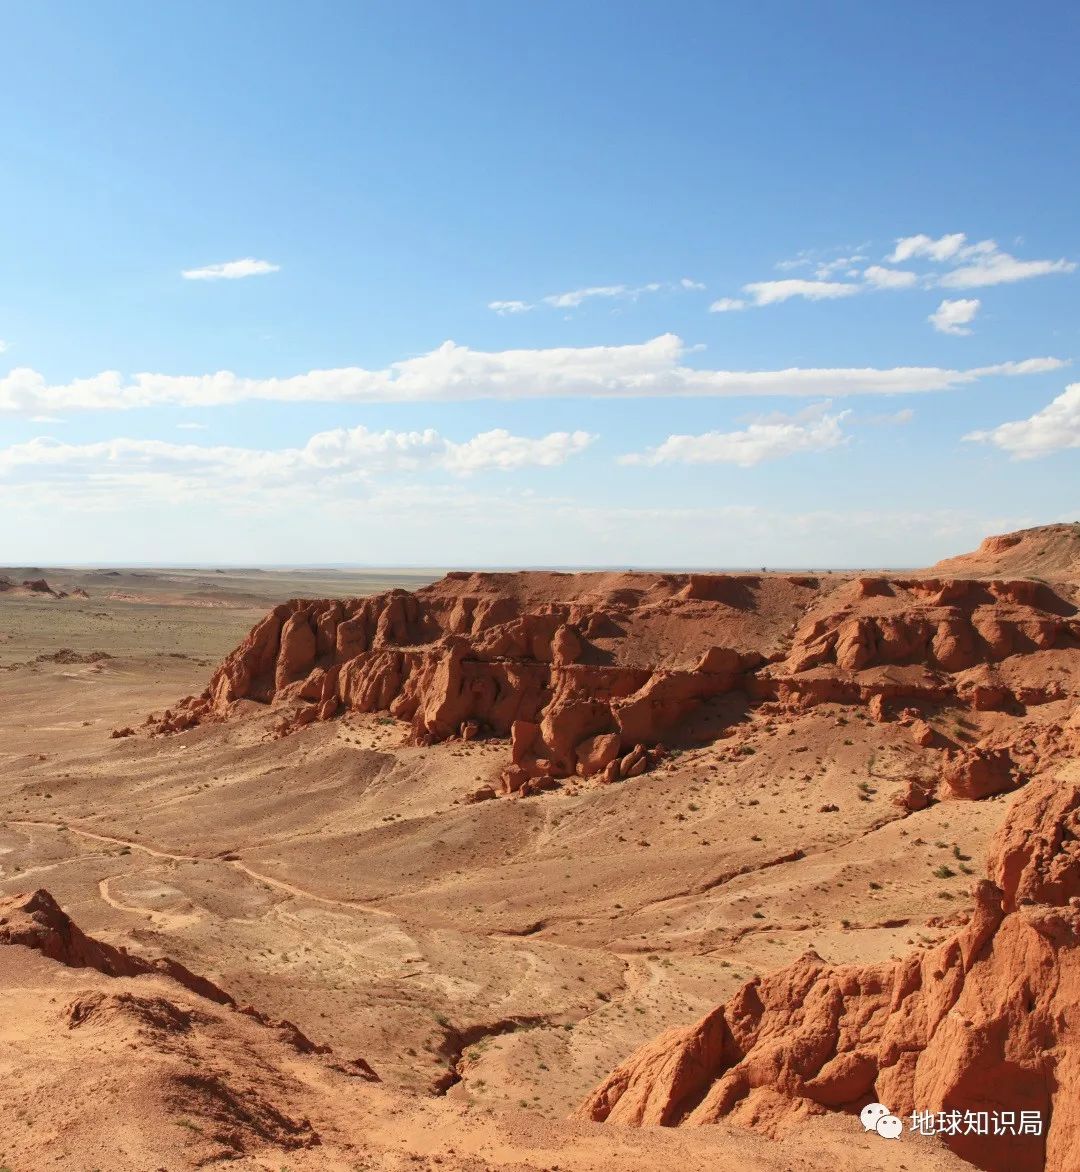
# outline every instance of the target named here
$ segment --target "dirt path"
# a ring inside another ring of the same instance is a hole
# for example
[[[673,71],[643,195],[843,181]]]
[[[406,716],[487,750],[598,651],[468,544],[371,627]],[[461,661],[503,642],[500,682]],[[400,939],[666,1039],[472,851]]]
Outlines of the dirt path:
[[[150,847],[133,840],[99,834],[65,823],[53,821],[33,821],[9,820],[2,824],[11,827],[21,826],[62,830],[96,842],[102,842],[138,851],[155,858],[178,862],[223,863],[253,880],[293,897],[328,906],[332,906],[394,920],[401,920],[400,916],[386,910],[358,901],[343,900],[321,895],[255,870],[239,860],[197,856],[174,853]],[[99,882],[99,893],[104,902],[119,910],[143,912],[148,909],[132,908],[118,902],[109,894],[108,885],[116,875]]]
[[[399,921],[401,917],[392,912],[357,901],[342,900],[316,894],[282,880],[271,877],[256,871],[239,860],[231,860],[228,865],[253,879],[292,896],[325,905],[340,907]]]

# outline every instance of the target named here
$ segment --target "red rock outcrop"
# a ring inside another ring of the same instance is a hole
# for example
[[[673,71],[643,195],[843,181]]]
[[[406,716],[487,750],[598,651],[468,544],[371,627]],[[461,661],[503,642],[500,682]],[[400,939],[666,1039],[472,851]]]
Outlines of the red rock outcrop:
[[[1080,579],[1080,524],[1074,522],[1042,526],[986,538],[976,551],[939,562],[931,570],[936,573],[987,577],[1011,575],[1068,580],[1075,582]]]
[[[1030,580],[982,580],[957,578],[859,579],[827,597],[827,607],[812,611],[795,632],[793,648],[781,668],[794,674],[827,663],[850,673],[885,665],[918,665],[953,674],[984,664],[999,662],[1011,655],[1060,647],[1080,647],[1080,625],[1075,605],[1050,585]]]
[[[291,1022],[273,1018],[249,1005],[238,1005],[233,997],[211,981],[194,973],[171,958],[164,957],[146,960],[86,935],[65,913],[46,889],[38,889],[32,893],[0,898],[0,946],[13,945],[31,949],[68,967],[93,969],[107,977],[164,976],[197,996],[250,1017],[267,1027],[278,1031],[286,1042],[301,1053],[331,1054],[329,1046],[315,1044]],[[379,1078],[363,1059],[358,1058],[340,1068],[377,1082]],[[76,1013],[72,1024],[78,1025],[90,1012]]]
[[[656,749],[702,702],[733,689],[789,710],[825,703],[867,704],[875,721],[902,720],[917,745],[937,752],[950,744],[927,719],[930,708],[948,706],[1009,713],[1064,698],[1078,687],[1064,666],[1080,649],[1080,620],[1072,586],[1025,579],[867,576],[825,579],[799,575],[458,573],[413,593],[397,590],[365,599],[291,601],[272,610],[214,673],[208,689],[149,722],[157,733],[179,732],[206,721],[229,719],[242,700],[275,706],[279,735],[347,712],[385,712],[408,725],[414,744],[491,735],[512,739],[512,758],[502,779],[502,792],[528,794],[572,775],[615,781],[647,770],[660,757]],[[988,763],[960,762],[944,767],[945,796],[982,797],[1008,788],[1000,773],[991,781]]]
[[[659,575],[458,574],[412,594],[399,590],[365,599],[287,602],[270,613],[220,666],[203,696],[187,699],[153,723],[157,732],[178,732],[204,721],[228,718],[239,700],[271,703],[281,708],[280,733],[345,712],[385,712],[409,724],[412,741],[423,744],[486,733],[513,739],[513,759],[503,785],[508,792],[529,792],[524,781],[579,776],[627,777],[643,770],[657,759],[655,744],[704,700],[744,685],[747,674],[778,653],[782,636],[816,593],[816,579],[730,575]]]
[[[44,578],[25,579],[18,583],[14,581],[8,576],[0,576],[0,593],[13,593],[17,595],[41,595],[59,599],[68,597],[67,592],[54,590]]]
[[[44,578],[24,580],[22,583],[23,588],[29,592],[33,593],[44,594],[56,597],[60,596],[50,586]]]
[[[73,968],[92,968],[111,977],[128,977],[154,973],[167,976],[190,990],[219,1004],[232,1004],[232,998],[213,983],[192,973],[183,966],[167,958],[147,961],[85,935],[58,905],[48,891],[39,889],[28,895],[18,895],[0,899],[0,945],[19,945],[33,949],[54,960]]]
[[[996,748],[977,747],[970,749],[946,753],[941,779],[954,796],[975,800],[1006,792],[1019,784],[1022,778],[1015,768],[1011,754],[1007,748]]]
[[[1080,1146],[1080,896],[1080,784],[1047,775],[1027,787],[990,848],[989,879],[978,883],[972,920],[948,942],[900,961],[870,966],[829,965],[812,951],[781,972],[754,980],[695,1025],[669,1032],[647,1045],[616,1070],[591,1094],[578,1112],[583,1118],[629,1125],[705,1125],[723,1118],[773,1135],[799,1116],[830,1110],[859,1111],[867,1102],[882,1101],[896,1114],[955,1112],[1037,1112],[1042,1134],[943,1134],[944,1141],[957,1155],[990,1172],[1072,1172]]]

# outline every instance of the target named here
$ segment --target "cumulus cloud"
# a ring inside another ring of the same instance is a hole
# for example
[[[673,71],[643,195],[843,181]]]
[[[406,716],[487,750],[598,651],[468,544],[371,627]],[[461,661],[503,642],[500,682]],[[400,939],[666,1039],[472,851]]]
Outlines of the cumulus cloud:
[[[893,289],[910,288],[918,282],[918,275],[910,271],[891,269],[876,265],[872,265],[863,270],[863,277],[872,286],[882,289]]]
[[[741,287],[747,299],[726,297],[714,301],[709,307],[711,312],[723,312],[778,304],[796,298],[812,301],[835,300],[874,290],[911,288],[918,282],[917,273],[872,265],[862,270],[848,267],[855,262],[866,258],[853,256],[817,266],[815,278],[787,278],[747,283]],[[852,280],[838,281],[830,279],[841,267]],[[800,262],[787,262],[789,268]]]
[[[280,271],[280,266],[264,260],[248,257],[240,259],[182,271],[182,277],[189,280],[207,280],[238,279]]]
[[[918,286],[963,289],[1010,283],[1053,273],[1073,272],[1078,264],[1063,258],[1055,260],[1020,260],[1000,248],[994,239],[970,243],[964,233],[954,233],[935,238],[923,233],[898,239],[885,260],[889,266],[919,260],[949,267],[945,272],[919,272],[876,264],[858,267],[866,258],[861,252],[821,261],[808,249],[794,259],[780,262],[775,266],[783,271],[812,266],[815,278],[752,282],[741,287],[748,299],[726,297],[715,300],[709,309],[719,312],[778,304],[796,297],[813,301],[841,299],[865,292],[911,289]],[[833,279],[841,273],[849,279],[841,281]]]
[[[825,403],[794,416],[775,415],[750,423],[745,429],[727,432],[712,431],[696,435],[671,435],[659,445],[642,453],[633,453],[620,458],[621,463],[653,466],[666,463],[729,463],[748,468],[764,461],[806,452],[819,452],[835,448],[848,441],[840,426],[850,411],[828,414]]]
[[[969,327],[981,306],[980,299],[944,299],[933,313],[927,319],[937,331],[958,336],[970,335],[972,331]]]
[[[966,235],[962,233],[955,233],[934,239],[924,233],[897,239],[894,250],[885,259],[891,263],[901,263],[915,258],[924,257],[937,262],[945,261],[957,254],[966,242]]]
[[[940,264],[952,265],[952,270],[939,275],[933,273],[927,280],[928,284],[948,288],[975,288],[1015,282],[1049,274],[1074,272],[1076,263],[1063,258],[1055,260],[1020,260],[1000,248],[996,241],[988,239],[968,244],[965,233],[954,233],[935,239],[923,234],[897,239],[895,249],[886,259],[894,264],[921,257]]]
[[[644,295],[661,292],[698,291],[704,290],[704,284],[683,276],[678,282],[651,282],[635,286],[624,284],[589,286],[548,295],[533,303],[520,300],[496,300],[488,303],[488,308],[501,315],[523,313],[543,307],[562,309],[576,309],[587,301],[598,299],[635,300]]]
[[[1080,448],[1080,383],[1073,383],[1048,405],[1025,420],[1006,422],[992,429],[972,432],[964,437],[966,441],[989,443],[1011,454],[1014,459],[1030,459],[1060,450]]]
[[[936,367],[850,368],[791,368],[779,370],[740,371],[692,368],[682,363],[688,349],[677,335],[665,334],[641,344],[484,352],[447,342],[429,353],[374,370],[355,367],[313,371],[285,378],[246,378],[226,370],[198,376],[139,373],[127,378],[115,370],[55,386],[33,369],[19,368],[0,378],[0,413],[52,414],[75,410],[111,410],[166,406],[202,408],[254,401],[281,402],[391,403],[562,398],[726,397],[791,395],[816,397],[944,391],[997,375],[1016,376],[1055,370],[1066,364],[1058,358],[1040,357],[963,370]]]
[[[763,306],[780,303],[795,297],[814,301],[834,299],[850,296],[859,291],[859,286],[852,283],[789,278],[773,281],[753,282],[743,286],[743,291],[750,295],[755,306]]]
[[[462,476],[492,470],[504,471],[556,467],[584,451],[596,438],[585,431],[555,432],[536,438],[517,436],[498,428],[457,443],[433,429],[406,432],[372,431],[360,426],[320,432],[312,436],[303,447],[267,450],[124,438],[79,444],[41,438],[0,448],[0,487],[33,484],[75,487],[97,497],[136,492],[175,498],[180,494],[222,500],[287,490],[338,491],[396,473],[442,472]]]
[[[972,263],[960,267],[942,276],[938,282],[942,287],[962,289],[982,287],[1015,282],[1054,273],[1071,273],[1077,268],[1076,263],[1064,259],[1021,261],[1002,250],[984,254]]]

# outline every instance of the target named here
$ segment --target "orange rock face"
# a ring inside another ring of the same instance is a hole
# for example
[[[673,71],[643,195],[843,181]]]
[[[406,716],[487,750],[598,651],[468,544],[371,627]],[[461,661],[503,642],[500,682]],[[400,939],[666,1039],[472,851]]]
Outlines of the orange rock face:
[[[669,1032],[643,1048],[609,1076],[579,1109],[582,1118],[632,1125],[705,1125],[723,1118],[771,1134],[802,1115],[830,1110],[857,1112],[868,1102],[881,1101],[899,1116],[916,1112],[1038,1112],[1042,1135],[946,1135],[943,1140],[957,1155],[991,1172],[1070,1172],[1080,1151],[1080,1050],[1075,1043],[1080,1027],[1080,785],[1046,776],[1031,784],[1014,805],[990,852],[989,879],[979,882],[972,920],[948,942],[900,961],[872,966],[833,966],[811,952],[784,970],[752,981],[694,1026]]]
[[[732,690],[791,709],[832,702],[868,704],[874,721],[901,720],[918,746],[937,751],[951,748],[929,722],[931,710],[945,706],[1009,712],[1071,695],[1068,676],[1056,671],[1059,659],[1080,649],[1080,623],[1070,587],[1027,580],[863,577],[831,580],[793,575],[458,573],[413,593],[397,590],[365,599],[292,601],[273,609],[217,670],[201,697],[190,697],[152,724],[158,733],[178,732],[205,721],[228,719],[243,700],[276,706],[280,735],[345,712],[385,712],[408,725],[414,744],[486,735],[512,738],[512,754],[500,786],[504,793],[529,794],[573,775],[610,782],[636,776],[656,763],[656,747],[704,701]],[[993,752],[980,756],[954,746],[940,766],[943,796],[978,798],[1010,788],[1024,776]]]
[[[619,779],[644,771],[656,758],[655,744],[704,700],[745,685],[745,677],[776,653],[779,637],[814,595],[817,580],[713,575],[658,575],[457,574],[415,593],[398,590],[370,598],[346,601],[292,601],[273,610],[217,670],[202,697],[189,698],[156,722],[156,732],[177,732],[204,721],[228,718],[238,700],[252,700],[281,707],[281,733],[342,713],[384,711],[409,724],[411,739],[420,744],[485,734],[513,738],[512,766],[503,781],[506,792],[529,792],[524,781],[574,776]]]
[[[857,674],[876,668],[909,668],[908,672],[890,674],[892,695],[931,693],[944,687],[963,688],[964,680],[947,681],[943,678],[998,664],[1011,656],[1058,648],[1074,649],[1080,645],[1080,627],[1073,602],[1049,585],[1025,579],[981,581],[969,578],[859,578],[829,596],[822,607],[815,607],[795,632],[791,653],[770,674],[798,690],[800,678],[818,667],[833,668],[833,678],[855,687]],[[1011,689],[1002,688],[1002,700]]]

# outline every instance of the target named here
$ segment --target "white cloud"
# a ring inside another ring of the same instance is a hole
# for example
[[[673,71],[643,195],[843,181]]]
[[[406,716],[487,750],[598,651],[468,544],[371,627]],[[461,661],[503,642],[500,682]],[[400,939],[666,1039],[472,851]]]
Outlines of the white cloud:
[[[974,548],[985,535],[1079,515],[1080,498],[1064,493],[1058,518],[1028,514],[1021,503],[1006,511],[985,503],[978,511],[921,505],[917,493],[898,507],[887,485],[868,483],[864,497],[834,509],[798,500],[785,509],[712,502],[607,503],[602,497],[559,495],[563,476],[550,477],[553,491],[545,493],[516,484],[514,478],[444,478],[434,490],[428,481],[380,475],[330,491],[319,481],[309,485],[286,479],[279,491],[232,481],[216,492],[203,470],[186,478],[128,469],[110,484],[108,463],[96,462],[91,473],[62,478],[62,469],[36,471],[54,479],[27,486],[0,476],[0,536],[13,564],[100,564],[102,558],[118,564],[278,564],[285,549],[294,564],[325,564],[352,557],[376,564],[477,568],[481,566],[758,567],[924,566],[960,550]],[[168,526],[160,524],[165,506],[170,506]],[[343,551],[342,533],[348,533],[350,551]],[[177,492],[183,493],[184,508],[176,509]]]
[[[563,464],[571,457],[584,451],[597,438],[584,431],[558,432],[536,439],[514,436],[502,429],[494,429],[459,444],[448,443],[444,464],[448,470],[463,473],[492,469],[505,471],[529,467],[551,468]]]
[[[63,424],[68,421],[60,417],[47,415],[36,415],[29,418],[30,422],[44,424]]]
[[[279,266],[267,261],[249,257],[236,260],[183,271],[182,276],[189,280],[206,280],[237,279],[281,271]]]
[[[1048,454],[1057,450],[1080,448],[1080,383],[1073,383],[1048,405],[1027,419],[1007,422],[989,430],[972,432],[963,438],[968,441],[990,443],[1008,452],[1016,459],[1028,459]]]
[[[207,408],[247,402],[397,403],[578,398],[722,397],[772,395],[830,396],[906,394],[957,388],[990,376],[1040,374],[1068,364],[1051,356],[961,370],[938,367],[888,367],[790,368],[782,370],[710,370],[684,366],[682,359],[688,351],[676,334],[663,334],[649,341],[627,346],[597,346],[487,352],[447,342],[429,353],[375,370],[353,367],[309,372],[280,379],[247,379],[228,370],[206,375],[137,374],[127,379],[115,369],[63,384],[50,384],[35,370],[21,367],[0,378],[0,413],[53,414],[76,410],[115,410],[151,407]]]
[[[863,277],[871,285],[880,289],[893,289],[910,288],[918,282],[918,275],[913,272],[886,268],[878,265],[872,265],[863,270]]]
[[[866,258],[851,256],[818,266],[815,279],[793,278],[747,283],[742,288],[742,292],[748,295],[751,300],[725,297],[713,302],[709,309],[714,313],[742,309],[750,305],[761,307],[777,304],[795,298],[815,301],[840,299],[876,289],[897,289],[913,287],[919,279],[916,273],[872,265],[861,271],[848,267],[852,263]],[[836,281],[827,279],[841,268],[851,276],[862,280]],[[800,262],[787,262],[789,268]]]
[[[519,300],[500,300],[489,302],[488,307],[501,315],[521,313],[537,309],[543,306],[560,309],[576,309],[587,301],[597,299],[635,300],[643,295],[661,292],[698,291],[704,290],[704,284],[685,277],[676,282],[652,282],[635,286],[621,284],[585,287],[544,296],[538,302],[532,303]]]
[[[850,283],[812,280],[792,278],[773,281],[755,282],[744,285],[742,290],[752,297],[754,305],[761,306],[780,303],[795,297],[799,297],[814,301],[846,297],[859,292],[859,285]]]
[[[898,239],[894,250],[886,259],[895,263],[923,256],[933,262],[953,265],[952,271],[930,277],[927,283],[947,288],[975,288],[1015,282],[1053,273],[1075,272],[1076,263],[1065,259],[1021,261],[1000,248],[995,240],[989,239],[968,244],[965,233],[954,233],[935,239],[923,234]]]
[[[840,272],[847,272],[851,270],[860,262],[865,261],[866,257],[860,254],[854,254],[849,256],[841,256],[831,260],[819,262],[815,269],[815,277],[821,280],[826,280]]]
[[[806,298],[807,301],[828,301],[836,298],[847,297],[860,291],[858,285],[850,285],[845,281],[808,281],[793,277],[778,281],[752,281],[750,285],[743,285],[743,293],[750,293],[754,305],[777,305],[794,297]]]
[[[1066,364],[1058,358],[1042,357],[965,370],[934,367],[800,368],[753,371],[698,369],[682,364],[688,349],[677,335],[664,334],[642,344],[484,352],[447,342],[429,353],[374,370],[355,367],[314,371],[285,378],[246,378],[229,371],[183,376],[139,372],[128,379],[115,370],[53,386],[39,372],[21,367],[0,378],[0,413],[53,414],[76,410],[111,410],[166,406],[201,408],[254,401],[279,402],[393,403],[564,398],[714,397],[792,395],[813,397],[943,391],[996,375],[1021,375],[1055,370]]]
[[[973,263],[958,268],[941,276],[938,282],[942,287],[962,289],[982,287],[1015,282],[1054,273],[1071,273],[1077,268],[1076,263],[1064,259],[1052,260],[1020,261],[1006,252],[994,251],[985,254]]]
[[[180,422],[175,425],[177,429],[184,430],[208,430],[208,425],[197,422]]]
[[[0,449],[0,488],[40,485],[55,489],[76,488],[101,502],[114,498],[118,505],[126,495],[226,501],[242,498],[256,500],[264,493],[306,491],[331,494],[369,488],[377,479],[398,473],[443,472],[461,476],[489,470],[508,471],[559,466],[588,447],[596,438],[585,431],[555,432],[535,439],[514,435],[500,429],[482,433],[460,443],[446,438],[433,429],[408,432],[374,432],[361,426],[317,433],[301,448],[262,450],[123,438],[77,445],[41,438]]]
[[[857,265],[867,258],[860,252],[821,261],[811,250],[804,250],[795,259],[778,262],[777,266],[781,271],[813,266],[815,279],[788,279],[748,283],[741,288],[750,300],[726,297],[713,302],[709,309],[718,312],[777,304],[796,297],[814,301],[843,298],[870,291],[911,289],[921,283],[926,287],[973,288],[1013,282],[1053,273],[1073,272],[1078,264],[1063,258],[1056,260],[1019,260],[1001,249],[993,239],[968,244],[965,233],[952,233],[935,239],[925,234],[899,238],[885,261],[895,264],[921,259],[951,266],[951,271],[924,273],[872,264],[860,270]],[[846,281],[832,280],[841,272],[850,279]]]
[[[901,263],[921,256],[939,262],[947,260],[957,254],[964,245],[966,238],[965,233],[955,233],[935,239],[923,234],[897,239],[893,252],[884,259],[891,263]]]
[[[9,344],[5,339],[0,339],[0,354],[6,352],[9,348]]]
[[[653,466],[664,463],[732,463],[742,467],[751,467],[763,461],[805,452],[826,451],[847,442],[840,424],[851,412],[828,414],[824,410],[829,404],[822,404],[818,408],[790,417],[778,415],[751,423],[743,430],[728,432],[713,431],[697,435],[672,435],[655,448],[621,457],[620,463]]]
[[[557,308],[577,308],[588,299],[612,299],[625,298],[632,299],[644,293],[658,292],[663,287],[658,283],[650,283],[645,285],[635,287],[620,285],[587,287],[547,296],[542,299],[544,304]]]
[[[927,319],[937,331],[958,336],[970,335],[972,331],[968,326],[974,319],[981,306],[980,299],[944,299],[933,313]]]

